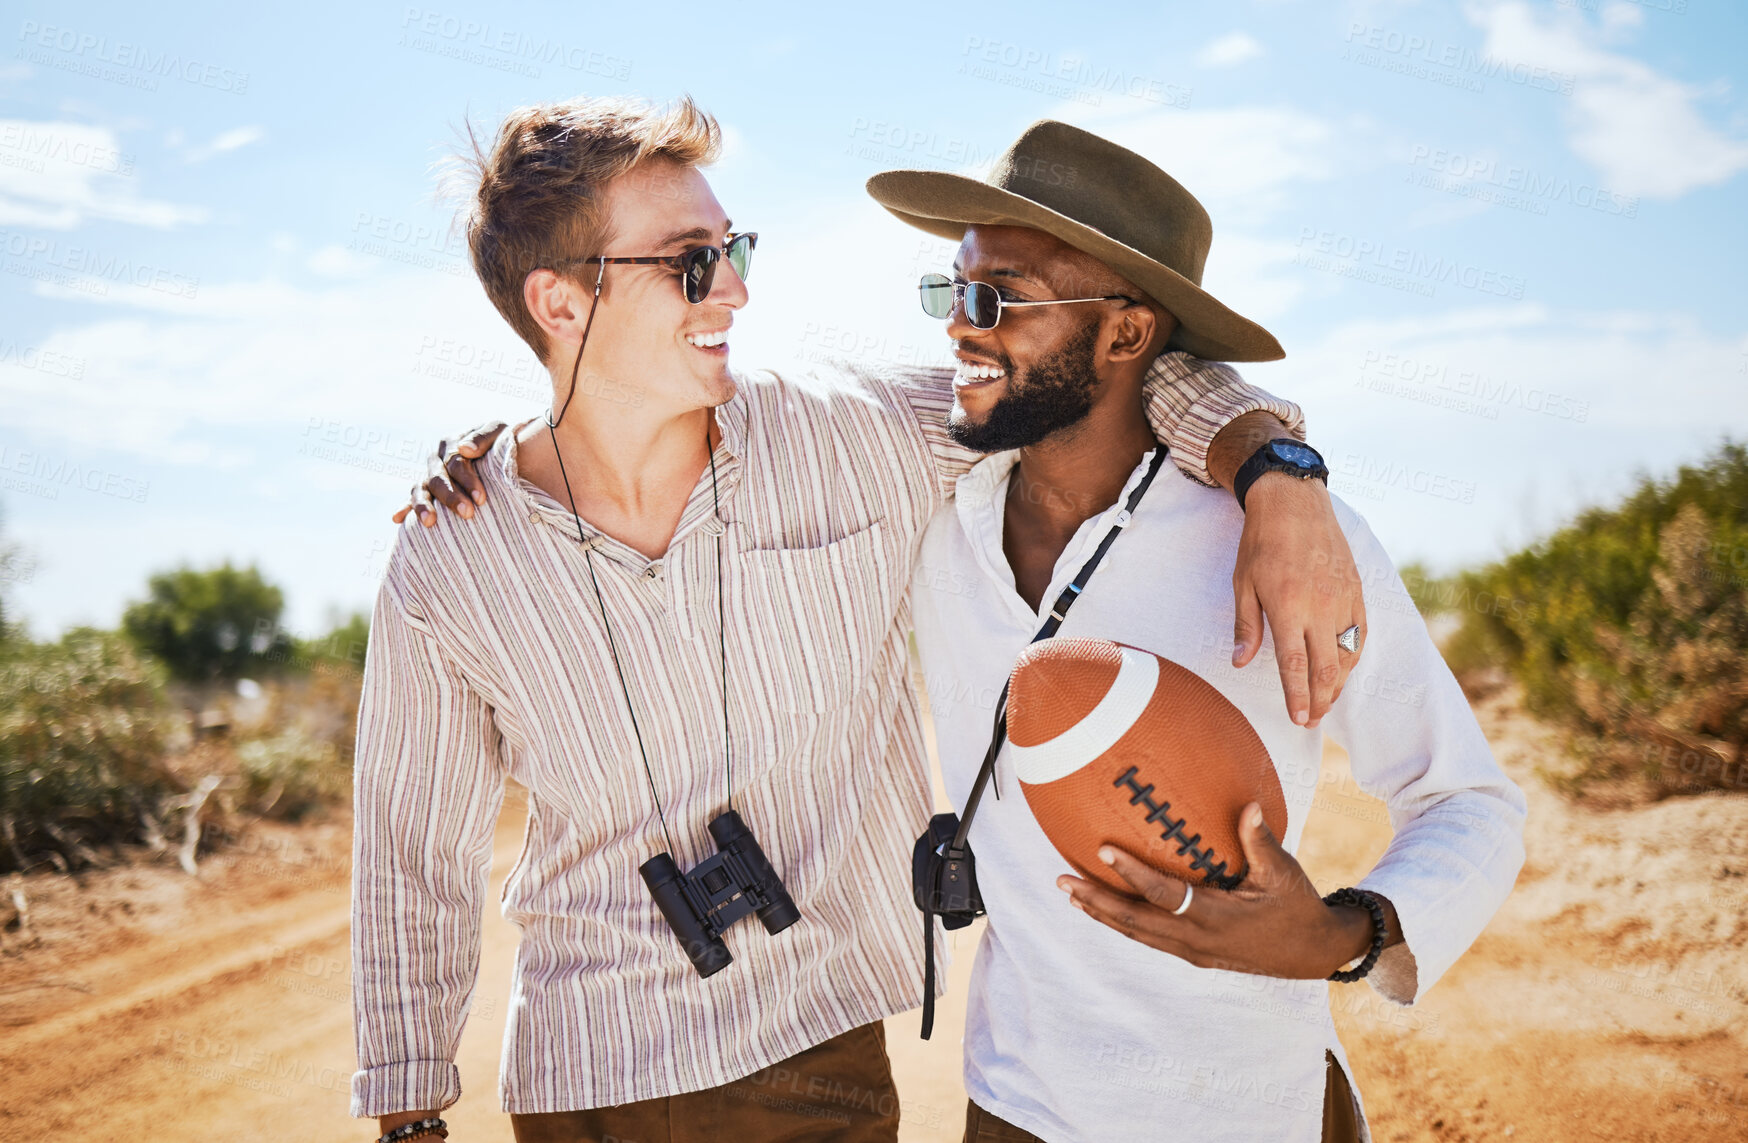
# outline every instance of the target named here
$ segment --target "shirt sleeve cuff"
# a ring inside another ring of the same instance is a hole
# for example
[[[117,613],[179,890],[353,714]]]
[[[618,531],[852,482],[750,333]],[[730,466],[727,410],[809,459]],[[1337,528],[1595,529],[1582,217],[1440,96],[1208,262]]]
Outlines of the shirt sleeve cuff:
[[[1401,942],[1382,950],[1371,971],[1363,978],[1377,994],[1398,1005],[1411,1006],[1417,1002],[1421,992],[1419,964],[1411,944],[1418,934],[1423,941],[1428,939],[1419,926],[1419,920],[1413,899],[1405,897],[1400,889],[1387,886],[1385,878],[1361,878],[1355,887],[1389,899],[1394,907],[1403,938]],[[1410,907],[1405,912],[1402,904],[1407,899]]]
[[[1411,1006],[1418,998],[1418,967],[1413,953],[1406,940],[1383,950],[1369,973],[1364,978],[1378,994],[1398,1005]]]
[[[1201,360],[1182,353],[1162,353],[1150,369],[1144,393],[1149,419],[1159,437],[1169,445],[1174,463],[1186,476],[1208,486],[1218,486],[1207,467],[1207,456],[1216,435],[1232,420],[1248,412],[1267,411],[1280,419],[1294,438],[1305,439],[1305,422],[1301,408],[1244,381],[1237,371],[1222,363]]]
[[[457,1101],[461,1093],[458,1068],[448,1060],[410,1060],[360,1070],[352,1076],[350,1114],[355,1118],[374,1117],[408,1111],[445,1109]]]

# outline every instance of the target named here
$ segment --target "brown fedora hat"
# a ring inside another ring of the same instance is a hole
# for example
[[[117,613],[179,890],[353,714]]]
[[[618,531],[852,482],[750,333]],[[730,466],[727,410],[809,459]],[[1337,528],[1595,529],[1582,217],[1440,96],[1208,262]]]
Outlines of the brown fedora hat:
[[[1032,124],[995,164],[986,181],[934,170],[893,170],[874,175],[866,185],[871,197],[900,219],[931,234],[959,241],[969,225],[1016,225],[1045,231],[1099,260],[1146,292],[1178,320],[1167,347],[1217,361],[1266,361],[1285,357],[1279,343],[1266,329],[1229,309],[1199,287],[1213,232],[1207,211],[1177,181],[1142,156],[1085,130],[1052,119]]]

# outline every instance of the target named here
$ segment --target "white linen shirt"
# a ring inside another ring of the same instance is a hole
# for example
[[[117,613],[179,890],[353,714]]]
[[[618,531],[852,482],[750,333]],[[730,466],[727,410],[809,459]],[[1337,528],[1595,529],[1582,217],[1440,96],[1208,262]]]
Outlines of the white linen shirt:
[[[1289,809],[1284,848],[1296,852],[1318,782],[1324,731],[1349,751],[1356,783],[1386,802],[1395,835],[1384,856],[1359,884],[1391,899],[1406,941],[1387,950],[1366,979],[1385,998],[1410,1005],[1467,949],[1509,893],[1523,861],[1524,797],[1499,766],[1389,559],[1365,522],[1337,497],[1334,507],[1362,575],[1370,631],[1360,661],[1319,730],[1300,728],[1287,715],[1270,646],[1243,671],[1231,667],[1233,616],[1231,577],[1243,516],[1230,494],[1193,483],[1166,465],[1072,608],[1058,636],[1103,638],[1142,647],[1193,670],[1233,702],[1253,724],[1275,764]],[[969,834],[989,919],[974,965],[965,1034],[965,1086],[979,1106],[1052,1143],[1180,1138],[1315,1143],[1321,1138],[1326,1048],[1347,1068],[1330,1013],[1328,984],[1206,969],[1129,939],[1074,909],[1054,881],[1072,870],[1042,832],[1022,796],[1005,746],[996,767],[1001,798],[987,790]],[[948,795],[961,811],[989,742],[994,705],[1012,665],[1044,620],[1018,596],[1002,546],[1003,509],[1016,451],[986,458],[958,480],[955,501],[937,511],[925,535],[912,592],[918,644]],[[1059,558],[1041,604],[1046,612],[1093,551],[1148,465],[1144,456],[1115,505],[1082,525]]]

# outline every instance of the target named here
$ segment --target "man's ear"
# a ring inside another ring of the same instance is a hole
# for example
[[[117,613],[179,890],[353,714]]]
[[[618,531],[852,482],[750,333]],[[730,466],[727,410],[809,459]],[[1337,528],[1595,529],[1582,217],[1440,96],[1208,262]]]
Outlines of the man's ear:
[[[1151,361],[1159,352],[1170,332],[1169,325],[1161,332],[1160,315],[1147,306],[1130,305],[1116,312],[1116,320],[1111,326],[1105,345],[1105,355],[1108,361],[1115,364],[1124,364],[1140,359]]]
[[[586,316],[591,293],[570,280],[561,278],[549,268],[538,268],[529,272],[524,281],[523,290],[524,304],[536,323],[551,341],[575,341],[580,334],[581,322]]]

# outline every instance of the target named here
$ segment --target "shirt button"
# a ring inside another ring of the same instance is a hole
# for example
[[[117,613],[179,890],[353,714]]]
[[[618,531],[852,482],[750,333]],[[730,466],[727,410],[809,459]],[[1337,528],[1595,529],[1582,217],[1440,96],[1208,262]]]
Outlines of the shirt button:
[[[660,573],[660,564],[652,564],[646,569],[645,578],[653,581],[659,577]]]

